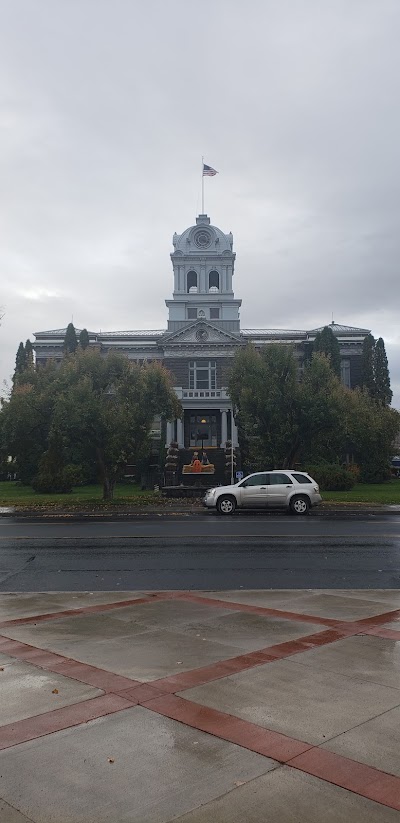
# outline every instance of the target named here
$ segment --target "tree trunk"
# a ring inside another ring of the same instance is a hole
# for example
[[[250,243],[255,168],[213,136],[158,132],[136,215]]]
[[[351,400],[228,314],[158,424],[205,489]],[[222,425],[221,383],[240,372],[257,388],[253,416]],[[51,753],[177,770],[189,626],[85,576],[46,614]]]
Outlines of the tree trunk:
[[[99,447],[96,448],[96,453],[100,476],[102,480],[103,484],[103,500],[112,500],[114,495],[115,479],[111,480],[107,471],[104,459],[104,455],[102,449]]]
[[[296,460],[301,444],[300,438],[296,437],[294,442],[291,447],[283,463],[283,468],[288,469],[292,469]]]
[[[113,500],[115,482],[110,480],[108,477],[104,477],[103,480],[103,500]]]

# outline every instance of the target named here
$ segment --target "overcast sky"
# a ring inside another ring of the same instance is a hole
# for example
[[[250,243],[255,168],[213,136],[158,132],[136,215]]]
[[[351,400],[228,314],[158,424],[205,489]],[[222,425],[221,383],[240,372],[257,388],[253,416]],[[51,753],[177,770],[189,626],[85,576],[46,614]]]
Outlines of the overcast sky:
[[[0,0],[0,302],[5,312],[0,331],[0,378],[10,380],[18,343],[40,330],[65,327],[73,316],[74,325],[96,331],[166,327],[165,299],[172,293],[171,237],[193,223],[201,205],[201,156],[220,173],[206,181],[206,212],[223,231],[233,231],[236,254],[235,295],[242,298],[241,327],[313,328],[334,321],[371,329],[375,336],[385,337],[396,404],[400,408],[400,347],[399,308],[400,213],[399,0],[186,0]]]

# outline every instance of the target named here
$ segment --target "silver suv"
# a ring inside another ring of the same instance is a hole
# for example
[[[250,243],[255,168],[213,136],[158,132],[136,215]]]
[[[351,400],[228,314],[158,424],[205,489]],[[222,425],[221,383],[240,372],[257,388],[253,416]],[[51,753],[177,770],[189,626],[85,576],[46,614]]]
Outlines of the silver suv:
[[[305,472],[273,470],[274,471],[251,474],[236,484],[212,488],[207,491],[204,500],[204,505],[209,508],[216,508],[220,514],[232,514],[236,508],[252,508],[256,509],[275,508],[288,508],[293,514],[303,515],[307,514],[310,508],[319,504],[322,500],[317,483]]]

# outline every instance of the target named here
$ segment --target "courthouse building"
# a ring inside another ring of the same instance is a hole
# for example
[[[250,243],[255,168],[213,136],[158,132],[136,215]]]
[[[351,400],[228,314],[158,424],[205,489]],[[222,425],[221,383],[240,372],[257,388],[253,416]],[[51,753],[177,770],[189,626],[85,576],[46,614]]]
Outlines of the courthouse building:
[[[241,329],[240,318],[241,300],[235,297],[234,286],[235,255],[232,235],[211,224],[208,215],[200,214],[193,225],[180,234],[174,234],[172,242],[173,292],[171,298],[166,300],[168,315],[166,328],[159,330],[89,332],[90,344],[99,348],[102,353],[117,351],[140,363],[153,360],[159,361],[172,373],[175,390],[183,406],[183,418],[167,424],[166,441],[177,440],[180,449],[187,451],[203,447],[208,450],[223,448],[228,439],[232,439],[234,446],[238,445],[234,413],[227,388],[229,367],[236,352],[251,341],[257,348],[270,343],[292,344],[301,369],[307,348],[321,329],[301,330],[267,328]],[[341,357],[341,376],[344,384],[353,388],[360,384],[362,343],[369,330],[331,323],[330,327],[339,341]],[[36,362],[40,364],[51,358],[62,359],[65,328],[35,333]],[[251,280],[251,271],[246,276]]]

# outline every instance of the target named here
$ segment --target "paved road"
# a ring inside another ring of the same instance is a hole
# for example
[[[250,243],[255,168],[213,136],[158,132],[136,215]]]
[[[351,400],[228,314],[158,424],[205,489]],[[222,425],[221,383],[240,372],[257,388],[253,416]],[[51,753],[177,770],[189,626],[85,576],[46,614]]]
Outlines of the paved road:
[[[281,515],[242,513],[226,519],[205,512],[203,516],[149,517],[134,521],[112,522],[29,522],[12,518],[0,520],[0,591],[40,591],[169,589],[300,588],[400,588],[400,517],[393,515],[359,515],[355,517],[331,518],[316,516],[297,518]]]

